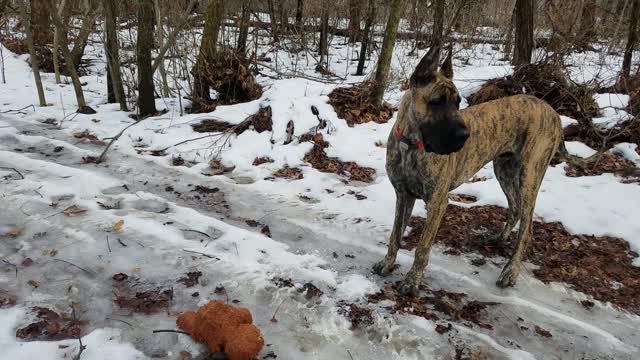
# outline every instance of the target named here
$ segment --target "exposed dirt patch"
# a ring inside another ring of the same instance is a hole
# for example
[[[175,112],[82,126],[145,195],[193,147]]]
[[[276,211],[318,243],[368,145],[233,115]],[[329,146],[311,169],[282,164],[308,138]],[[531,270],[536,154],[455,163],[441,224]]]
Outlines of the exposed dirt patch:
[[[567,164],[565,167],[566,175],[570,177],[589,176],[596,176],[605,173],[612,173],[627,179],[627,180],[631,180],[640,176],[640,169],[637,168],[634,163],[628,160],[610,153],[604,153],[600,159],[584,166],[577,166],[573,164]]]
[[[0,308],[9,307],[15,305],[17,300],[16,296],[12,294],[7,291],[3,290],[0,289]]]
[[[196,132],[203,133],[216,133],[229,132],[233,131],[237,135],[239,135],[250,129],[252,129],[259,133],[266,131],[272,131],[272,115],[271,106],[263,107],[256,113],[250,116],[239,124],[232,124],[227,122],[214,119],[207,119],[203,120],[199,123],[192,125],[192,129]]]
[[[320,289],[310,282],[308,282],[304,284],[302,288],[298,290],[299,292],[304,293],[305,296],[307,300],[318,299],[323,295],[323,291],[320,290]]]
[[[468,99],[470,106],[508,96],[526,93],[537,97],[549,103],[559,114],[571,117],[575,119],[583,119],[587,115],[593,117],[598,115],[599,108],[593,98],[593,92],[589,87],[570,82],[563,69],[551,64],[532,64],[519,67],[512,75],[488,81],[479,91],[471,95]]]
[[[292,279],[288,278],[285,278],[277,277],[270,280],[278,287],[281,288],[291,288],[295,286],[295,285]]]
[[[289,167],[285,167],[281,169],[280,169],[273,173],[273,176],[277,177],[290,179],[293,180],[299,180],[304,178],[304,176],[302,170],[298,168],[294,167],[293,168]]]
[[[198,271],[192,271],[194,272],[189,272],[185,274],[185,276],[177,280],[177,282],[182,284],[186,287],[188,288],[193,287],[199,284],[199,278],[203,275],[202,272]]]
[[[268,157],[257,157],[259,158],[255,158],[252,164],[254,166],[259,166],[266,163],[273,163],[274,161],[272,158]]]
[[[597,300],[611,303],[636,314],[640,314],[640,268],[633,266],[631,261],[639,255],[630,249],[628,242],[622,239],[605,236],[577,235],[569,234],[559,222],[549,223],[535,221],[533,229],[534,237],[530,245],[526,260],[540,267],[532,271],[535,277],[545,282],[565,282],[576,290],[592,296]],[[494,206],[482,206],[467,208],[449,205],[444,216],[435,240],[448,248],[447,253],[455,255],[463,253],[478,253],[487,257],[510,257],[512,243],[489,245],[482,241],[488,235],[496,234],[501,230],[506,218],[506,209]],[[422,232],[424,219],[414,216],[410,222],[411,230],[403,240],[402,247],[408,249],[415,248]],[[510,242],[516,241],[513,233]]]
[[[381,109],[376,108],[371,101],[371,86],[368,82],[350,87],[340,87],[333,90],[329,95],[329,102],[334,108],[339,117],[345,119],[349,126],[370,122],[385,123],[389,121],[395,110],[390,104],[384,103]]]
[[[50,309],[42,307],[32,307],[31,312],[34,316],[33,322],[16,330],[16,337],[28,341],[56,341],[68,339],[75,339],[82,335],[83,322],[73,319],[71,312],[62,314],[56,312]]]
[[[267,225],[255,220],[246,220],[245,223],[249,226],[255,228],[260,228],[260,232],[264,235],[270,238],[272,237],[271,234],[270,227]]]
[[[216,193],[220,191],[218,187],[211,188],[204,186],[200,185],[196,185],[195,189],[191,190],[194,192],[196,192],[200,194],[212,194]]]
[[[173,289],[159,286],[152,286],[136,279],[132,278],[115,283],[113,287],[115,296],[113,301],[121,308],[126,309],[137,313],[152,314],[168,308],[173,298]]]
[[[341,302],[338,304],[339,308],[338,312],[350,320],[351,324],[351,330],[359,330],[368,327],[374,323],[373,313],[373,309],[368,308],[352,303]]]
[[[375,169],[361,166],[354,162],[345,162],[333,157],[328,157],[325,150],[330,144],[324,140],[322,134],[319,133],[314,135],[311,139],[306,139],[306,141],[311,141],[314,145],[312,150],[305,155],[304,160],[312,165],[313,168],[322,172],[329,173],[333,173],[347,177],[352,181],[373,182],[376,173]]]
[[[442,319],[466,323],[468,325],[474,324],[486,329],[492,329],[492,326],[484,321],[485,311],[489,306],[498,305],[498,303],[492,302],[482,302],[468,299],[467,295],[463,293],[458,293],[448,292],[444,290],[434,290],[421,285],[419,289],[425,293],[425,295],[417,297],[404,296],[397,293],[397,288],[400,283],[399,281],[392,285],[387,285],[377,293],[368,296],[369,303],[378,303],[384,300],[390,300],[395,303],[386,309],[395,313],[406,313],[432,320],[438,320]]]

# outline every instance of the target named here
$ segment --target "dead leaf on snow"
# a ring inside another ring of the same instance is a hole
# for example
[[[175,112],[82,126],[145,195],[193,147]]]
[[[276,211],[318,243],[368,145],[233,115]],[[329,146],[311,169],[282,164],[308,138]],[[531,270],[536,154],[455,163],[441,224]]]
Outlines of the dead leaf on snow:
[[[63,210],[63,213],[68,216],[74,216],[82,214],[86,212],[88,210],[86,209],[80,208],[80,207],[76,205],[72,205]]]
[[[124,224],[124,220],[122,219],[116,222],[112,225],[112,231],[115,233],[120,233],[122,230]]]
[[[23,229],[17,228],[12,228],[5,234],[7,235],[15,238],[21,236],[23,232]]]

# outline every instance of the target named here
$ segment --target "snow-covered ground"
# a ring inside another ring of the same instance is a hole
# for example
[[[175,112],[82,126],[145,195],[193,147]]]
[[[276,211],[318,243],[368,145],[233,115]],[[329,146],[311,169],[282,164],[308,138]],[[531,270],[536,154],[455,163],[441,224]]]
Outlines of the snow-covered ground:
[[[502,262],[477,268],[463,257],[447,255],[435,247],[425,278],[431,288],[464,293],[476,300],[500,303],[487,311],[493,330],[456,324],[446,335],[435,332],[437,322],[414,316],[391,314],[380,303],[374,312],[374,323],[362,331],[351,331],[349,321],[340,313],[340,302],[366,303],[366,295],[401,277],[413,261],[411,252],[400,251],[400,269],[388,280],[371,274],[370,266],[384,255],[392,221],[395,197],[384,170],[385,142],[394,122],[348,127],[328,103],[328,95],[338,84],[301,78],[257,77],[265,92],[260,99],[247,103],[219,107],[212,113],[180,116],[178,98],[157,99],[157,106],[169,112],[134,125],[115,143],[103,165],[83,164],[82,157],[99,155],[104,147],[73,136],[86,130],[101,139],[110,138],[134,121],[112,104],[107,104],[104,64],[96,63],[84,79],[85,98],[98,114],[76,115],[72,85],[55,85],[52,74],[42,74],[49,106],[9,112],[36,103],[36,93],[26,56],[17,56],[4,49],[7,83],[0,85],[0,224],[0,288],[18,296],[17,306],[0,310],[0,357],[8,359],[67,359],[78,353],[78,341],[22,342],[15,338],[16,328],[24,325],[32,306],[48,306],[64,311],[76,303],[80,319],[88,322],[82,359],[138,359],[160,354],[174,360],[182,350],[197,354],[203,349],[184,335],[151,333],[152,329],[175,329],[175,314],[214,299],[234,299],[250,310],[268,345],[259,358],[272,351],[281,359],[419,359],[454,358],[456,349],[468,348],[496,359],[637,359],[640,355],[640,318],[601,302],[589,311],[578,303],[588,297],[556,282],[547,286],[530,275],[532,265],[526,265],[516,288],[502,290],[494,286]],[[635,251],[640,251],[640,224],[637,220],[640,186],[623,183],[613,174],[587,177],[566,177],[563,164],[548,169],[534,215],[547,222],[559,221],[572,233],[616,236],[627,240]],[[318,172],[302,159],[312,144],[294,142],[284,146],[288,120],[295,121],[295,136],[300,136],[319,123],[311,111],[312,104],[330,124],[328,155],[376,169],[374,183],[345,182],[341,176]],[[464,97],[474,92],[487,80],[513,71],[491,44],[456,49],[455,83]],[[113,274],[126,273],[150,285],[174,287],[170,310],[153,315],[134,314],[113,304]],[[273,109],[273,132],[246,131],[221,147],[216,135],[179,145],[173,145],[199,136],[190,126],[208,118],[239,123],[265,105]],[[454,191],[479,198],[473,205],[507,205],[489,164],[476,175],[487,180],[467,183]],[[331,69],[348,84],[362,80],[354,75],[353,47],[334,37],[331,52]],[[629,98],[619,94],[606,94],[596,97],[604,115],[595,121],[612,124],[629,116],[622,110]],[[271,49],[278,66],[316,77],[313,61]],[[399,43],[392,62],[396,79],[406,78],[420,58],[407,55],[411,44]],[[574,55],[584,82],[600,73],[596,53]],[[301,168],[305,177],[299,180],[273,179],[271,173],[286,166]],[[236,169],[223,175],[206,176],[213,155]],[[204,275],[197,287],[187,289],[175,281],[189,271],[201,271]],[[614,150],[640,166],[635,144],[618,144]],[[323,291],[322,297],[309,299],[296,290],[309,281]],[[587,156],[594,150],[573,141],[566,146],[576,155]],[[255,220],[270,226],[271,239],[248,225],[245,220]],[[396,105],[403,94],[394,81],[386,100]],[[270,279],[293,278],[296,288],[278,288]],[[539,337],[533,330],[536,325],[552,332],[553,338]],[[68,217],[63,210],[75,205],[87,211]],[[266,155],[275,161],[254,167],[253,160]],[[220,190],[209,195],[194,191],[197,185]],[[95,57],[103,56],[100,44],[93,44],[88,51]],[[147,150],[168,148],[165,156],[151,156]],[[190,166],[172,166],[172,159],[181,156]],[[26,257],[34,260],[32,266],[21,266]],[[424,214],[423,206],[416,206],[416,215]],[[215,289],[224,285],[226,296]],[[17,236],[6,235],[19,228]]]

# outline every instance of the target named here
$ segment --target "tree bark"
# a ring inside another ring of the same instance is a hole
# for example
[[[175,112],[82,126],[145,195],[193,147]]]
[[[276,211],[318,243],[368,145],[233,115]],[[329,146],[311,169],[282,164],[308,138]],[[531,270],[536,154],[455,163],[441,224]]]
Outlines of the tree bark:
[[[246,55],[246,48],[248,36],[249,24],[250,17],[251,11],[251,0],[243,0],[238,39],[237,44],[237,52],[243,59]]]
[[[154,0],[154,4],[156,19],[156,28],[158,48],[162,48],[164,44],[164,31],[162,18],[162,14],[160,4],[160,0]],[[164,61],[160,61],[159,67],[159,71],[162,83],[162,96],[166,98],[170,96],[169,89],[166,72],[165,68]],[[153,68],[152,71],[153,74]]]
[[[638,24],[640,16],[640,0],[632,0],[632,6],[629,18],[629,25],[627,42],[623,58],[622,68],[619,81],[621,85],[625,86],[627,81],[630,77],[632,58],[633,53],[638,41]]]
[[[65,66],[68,73],[72,80],[77,102],[78,109],[82,110],[87,107],[83,92],[82,85],[78,74],[76,70],[76,66],[73,61],[73,57],[70,50],[69,50],[67,34],[67,29],[65,24],[53,6],[52,0],[46,0],[47,9],[55,25],[59,30],[61,35],[60,42],[60,47],[63,53],[63,56],[65,60]]]
[[[30,15],[34,14],[27,15],[26,9],[26,5],[21,6],[22,17],[25,24],[26,40],[30,55],[30,63],[32,70],[34,74],[34,78],[38,96],[40,106],[47,106],[45,95],[40,75],[39,65],[34,42],[32,28],[32,19]]]
[[[32,38],[35,46],[45,46],[49,41],[50,32],[51,27],[49,14],[47,9],[47,5],[45,2],[50,0],[32,0],[29,2],[30,10],[30,19]]]
[[[78,35],[74,41],[74,45],[71,51],[73,58],[73,62],[78,70],[89,38],[89,36],[94,32],[97,15],[97,13],[90,8],[89,8],[84,11],[83,21]]]
[[[533,30],[534,26],[534,0],[517,0],[515,6],[515,45],[513,61],[512,60],[513,65],[517,66],[531,63],[531,59],[534,46]]]
[[[272,33],[274,43],[278,43],[280,41],[279,34],[279,30],[278,23],[276,15],[276,10],[274,4],[274,0],[268,0],[268,9],[270,20],[270,22]]]
[[[60,46],[59,48],[60,40],[60,36],[61,36],[59,27],[55,27],[54,32],[53,47],[52,54],[53,58],[54,76],[56,84],[61,84],[60,70],[60,66],[59,62],[60,58],[59,56]],[[66,7],[66,0],[61,0],[58,6],[58,15],[62,18],[64,11]]]
[[[442,41],[444,25],[445,7],[445,0],[436,0],[433,4],[433,29],[430,46],[432,47],[442,45]]]
[[[116,0],[104,0],[105,22],[106,33],[105,48],[107,59],[107,67],[108,73],[112,90],[108,101],[111,103],[118,102],[122,111],[128,111],[127,101],[123,86],[120,65],[120,59],[119,50],[117,12]]]
[[[138,72],[138,102],[139,120],[156,113],[152,65],[151,58],[151,49],[153,45],[154,35],[154,7],[153,0],[138,0],[137,18],[138,24],[137,44],[136,49]]]
[[[219,30],[223,20],[224,14],[224,0],[210,0],[207,10],[204,32],[201,39],[201,43],[197,60],[192,72],[194,79],[193,98],[198,99],[211,100],[209,91],[211,86],[207,76],[207,65],[213,61],[216,53]]]
[[[327,68],[328,46],[328,33],[329,29],[328,27],[329,17],[329,13],[328,4],[325,0],[322,11],[321,18],[321,22],[319,46],[319,52],[320,60],[318,66],[321,67]]]
[[[349,24],[348,28],[349,38],[349,42],[356,43],[354,42],[360,41],[361,35],[361,27],[360,29],[361,21],[361,14],[362,0],[349,0]]]
[[[579,35],[578,42],[581,46],[586,47],[590,44],[595,40],[597,36],[596,25],[596,13],[597,5],[595,0],[585,0],[584,5],[582,11],[579,31]]]
[[[371,34],[371,30],[375,19],[376,11],[376,0],[368,0],[368,4],[367,15],[365,22],[365,27],[363,37],[361,44],[360,54],[357,68],[355,76],[364,76],[364,67],[367,57],[368,47],[370,40]]]
[[[372,102],[376,107],[381,107],[383,103],[383,98],[387,83],[387,79],[389,74],[393,50],[395,45],[398,27],[402,11],[403,0],[392,0],[391,4],[390,13],[388,18],[383,42],[377,66],[372,92]]]
[[[302,30],[303,26],[304,3],[304,0],[297,0],[296,13],[296,28],[300,31]]]

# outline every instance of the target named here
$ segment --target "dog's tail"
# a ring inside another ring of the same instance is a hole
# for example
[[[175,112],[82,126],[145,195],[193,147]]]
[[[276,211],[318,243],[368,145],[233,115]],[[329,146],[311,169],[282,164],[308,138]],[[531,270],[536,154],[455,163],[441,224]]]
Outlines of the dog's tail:
[[[558,153],[561,159],[573,165],[583,167],[595,161],[599,160],[602,156],[607,150],[603,147],[593,155],[586,158],[579,157],[571,154],[567,151],[564,140],[559,143]]]

